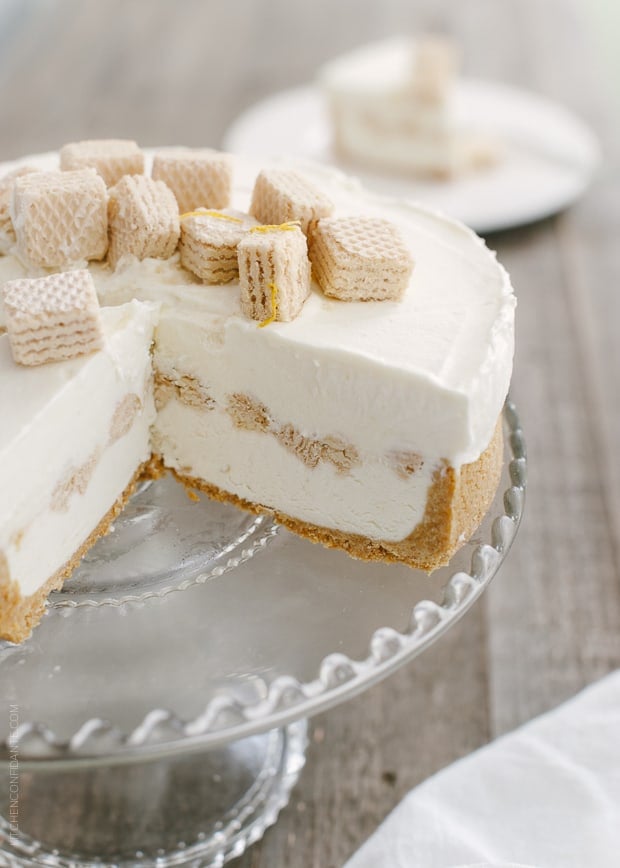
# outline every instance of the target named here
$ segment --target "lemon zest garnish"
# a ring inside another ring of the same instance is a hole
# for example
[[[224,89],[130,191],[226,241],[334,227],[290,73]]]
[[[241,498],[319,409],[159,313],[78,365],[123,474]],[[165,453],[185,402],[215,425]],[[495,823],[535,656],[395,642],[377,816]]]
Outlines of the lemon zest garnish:
[[[225,214],[216,210],[198,209],[198,210],[186,212],[180,215],[180,221],[191,217],[202,216],[208,216],[241,224],[243,220],[234,216]]]
[[[277,292],[278,292],[276,284],[274,282],[270,282],[268,285],[271,292],[271,305],[272,313],[270,317],[260,322],[258,325],[259,328],[262,328],[270,324],[276,320],[278,310],[277,301]]]
[[[292,221],[279,224],[267,224],[255,226],[250,229],[250,232],[288,231],[290,231],[300,227],[300,221]]]

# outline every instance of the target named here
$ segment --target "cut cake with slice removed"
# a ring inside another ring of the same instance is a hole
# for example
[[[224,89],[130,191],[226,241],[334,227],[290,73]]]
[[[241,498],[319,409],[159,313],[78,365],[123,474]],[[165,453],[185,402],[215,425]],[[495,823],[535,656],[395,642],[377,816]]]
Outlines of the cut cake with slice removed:
[[[113,496],[99,499],[98,521],[112,509],[141,462],[152,455],[187,484],[250,510],[269,513],[299,534],[360,557],[396,561],[429,571],[445,563],[471,534],[492,502],[502,465],[500,416],[512,370],[515,301],[507,274],[481,240],[463,226],[417,206],[370,195],[357,184],[334,170],[304,165],[296,168],[334,207],[328,220],[365,219],[392,223],[416,268],[404,260],[395,297],[382,301],[345,301],[327,297],[313,279],[308,297],[290,322],[254,320],[243,313],[238,277],[221,284],[203,283],[183,268],[177,253],[162,259],[130,257],[119,269],[93,262],[89,268],[104,306],[138,300],[160,302],[157,318],[152,362],[147,352],[146,326],[139,356],[154,375],[156,408],[137,450],[123,448],[131,442],[131,431],[105,449],[119,449],[127,468]],[[67,410],[33,427],[28,420],[36,416],[29,385],[22,398],[2,405],[16,407],[0,425],[0,443],[17,444],[23,436],[44,438],[11,455],[0,452],[0,481],[17,491],[19,471],[39,477],[27,462],[32,454],[42,456],[49,438],[58,438],[67,468],[56,467],[44,501],[56,524],[53,537],[30,538],[25,528],[33,495],[25,499],[22,511],[0,513],[0,636],[23,637],[40,606],[50,579],[54,583],[98,523],[92,520],[77,539],[68,513],[50,510],[53,490],[70,509],[83,498],[97,499],[90,463],[95,447],[91,427],[67,425]],[[256,177],[266,164],[234,159],[231,209],[247,215]],[[108,359],[110,339],[104,350],[78,360],[20,372],[54,379],[65,364],[86,371]],[[67,400],[77,414],[83,396],[92,413],[113,413],[112,405],[91,407],[106,388],[86,389],[80,378],[72,376],[58,399],[82,382],[76,398]],[[20,276],[14,256],[0,257],[0,275]],[[45,563],[22,579],[24,562],[33,563],[35,549],[45,554]],[[0,378],[16,367],[7,355],[5,336]],[[115,311],[103,308],[104,324],[112,321]],[[133,371],[130,362],[120,360],[119,371]]]

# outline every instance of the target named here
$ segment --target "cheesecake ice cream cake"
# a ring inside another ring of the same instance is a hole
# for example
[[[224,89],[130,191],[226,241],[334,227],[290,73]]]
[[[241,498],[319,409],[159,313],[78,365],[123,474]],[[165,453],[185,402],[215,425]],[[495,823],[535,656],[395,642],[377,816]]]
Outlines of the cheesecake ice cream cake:
[[[120,509],[139,475],[169,470],[185,484],[251,511],[269,513],[296,533],[362,558],[401,562],[428,571],[446,563],[479,524],[495,494],[502,466],[501,412],[512,370],[515,301],[508,275],[482,241],[462,225],[413,204],[372,196],[353,180],[328,167],[286,163],[258,164],[203,149],[166,149],[138,160],[135,143],[127,143],[134,170],[120,176],[115,161],[128,158],[119,142],[106,151],[105,142],[76,144],[69,150],[80,167],[61,170],[57,155],[49,154],[7,165],[10,221],[0,262],[2,293],[0,355],[0,636],[17,642],[26,637],[42,613],[47,592],[58,587]],[[78,312],[61,316],[56,308],[76,281],[94,294]],[[105,249],[102,255],[101,200],[106,203]],[[56,242],[49,243],[51,213]]]

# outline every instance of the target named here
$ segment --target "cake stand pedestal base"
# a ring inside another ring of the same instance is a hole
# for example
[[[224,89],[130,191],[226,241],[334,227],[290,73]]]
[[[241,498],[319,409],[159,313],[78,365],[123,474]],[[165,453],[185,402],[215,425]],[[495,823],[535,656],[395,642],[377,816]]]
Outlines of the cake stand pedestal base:
[[[260,839],[285,805],[305,763],[307,721],[297,721],[288,726],[231,743],[219,749],[117,765],[79,765],[43,764],[34,772],[31,765],[2,772],[0,810],[0,865],[57,868],[148,866],[154,868],[190,865],[197,867],[219,866],[243,853],[248,846]]]

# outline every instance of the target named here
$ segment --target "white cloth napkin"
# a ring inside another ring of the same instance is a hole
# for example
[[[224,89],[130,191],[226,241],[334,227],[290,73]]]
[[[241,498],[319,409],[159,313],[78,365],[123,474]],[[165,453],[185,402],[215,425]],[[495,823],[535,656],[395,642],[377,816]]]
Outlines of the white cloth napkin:
[[[476,868],[514,865],[539,868],[620,868],[620,673],[619,669],[556,709],[514,731],[438,773],[410,792],[344,868]]]

